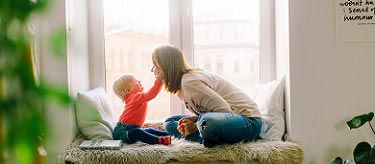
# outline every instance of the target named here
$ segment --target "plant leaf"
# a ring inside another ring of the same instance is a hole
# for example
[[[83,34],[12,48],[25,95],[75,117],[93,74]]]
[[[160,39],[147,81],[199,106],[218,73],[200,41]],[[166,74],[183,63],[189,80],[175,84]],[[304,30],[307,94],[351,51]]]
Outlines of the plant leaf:
[[[372,149],[368,142],[360,142],[355,148],[353,152],[354,160],[357,164],[374,164],[375,162],[375,145]]]
[[[50,46],[52,50],[55,54],[56,55],[60,56],[64,56],[66,55],[67,41],[66,30],[63,28],[61,28],[54,32],[53,35],[50,36],[49,40]]]
[[[346,122],[350,129],[355,129],[360,127],[364,124],[369,121],[371,121],[374,116],[374,114],[375,113],[371,112],[367,114],[364,114],[357,116]]]
[[[349,159],[346,159],[344,162],[344,164],[353,164],[353,161]]]
[[[370,149],[369,156],[369,161],[367,162],[374,164],[375,162],[375,144],[371,150]]]
[[[337,157],[333,159],[332,159],[329,164],[342,164],[343,161],[341,157]]]
[[[369,121],[371,121],[373,119],[374,115],[374,113],[373,112],[369,112],[367,115],[368,122]]]
[[[43,96],[48,99],[49,98],[51,98],[57,100],[61,102],[65,105],[67,105],[71,103],[74,103],[74,99],[73,99],[69,96],[67,88],[61,87],[54,85],[48,84],[44,82],[42,82],[37,91]]]

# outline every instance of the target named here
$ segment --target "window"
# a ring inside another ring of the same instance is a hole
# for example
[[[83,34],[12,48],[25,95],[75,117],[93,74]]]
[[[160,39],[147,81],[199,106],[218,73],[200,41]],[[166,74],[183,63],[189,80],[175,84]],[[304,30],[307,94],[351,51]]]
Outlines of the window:
[[[113,94],[112,87],[114,80],[124,73],[133,73],[142,81],[146,90],[152,86],[154,77],[150,70],[152,66],[151,55],[152,50],[160,45],[171,44],[181,48],[184,52],[190,65],[221,74],[246,92],[256,83],[265,82],[274,79],[274,22],[274,2],[270,0],[151,0],[107,0],[103,1],[89,1],[89,17],[97,16],[99,18],[89,18],[89,22],[104,20],[103,26],[104,40],[104,53],[100,59],[105,58],[105,80],[93,80],[97,83],[105,82],[107,91],[119,116],[123,110],[123,103]],[[172,114],[186,113],[183,103],[174,97],[163,91],[157,98],[149,102],[148,120],[160,120]],[[98,39],[90,35],[99,35],[94,28],[89,36],[94,42]],[[96,14],[103,7],[103,18]],[[104,63],[103,60],[95,60],[96,64],[100,61]],[[94,47],[101,46],[98,42]],[[96,73],[91,74],[100,78]],[[117,58],[116,53],[121,56]]]
[[[141,82],[146,90],[152,87],[154,80],[154,76],[151,70],[152,66],[151,55],[153,49],[161,45],[169,44],[168,0],[106,0],[103,1],[104,17],[105,60],[106,62],[106,89],[113,103],[113,107],[118,117],[123,111],[124,105],[120,98],[116,97],[112,89],[112,85],[116,79],[125,73],[133,73]],[[160,120],[165,118],[169,113],[169,94],[163,90],[154,100],[148,103],[149,107],[147,118],[150,120]],[[143,4],[148,3],[148,5]]]
[[[259,9],[259,0],[203,0],[192,0],[193,20],[194,42],[194,62],[198,63],[202,60],[206,62],[203,69],[210,70],[210,65],[216,65],[215,72],[220,74],[228,78],[235,84],[245,91],[249,91],[250,87],[260,81],[260,73],[259,64],[255,67],[259,69],[249,70],[244,70],[238,73],[238,64],[247,65],[251,63],[258,63],[260,62],[259,51],[259,18],[260,14]],[[202,29],[209,29],[210,33],[201,32]],[[211,37],[207,37],[203,35],[211,35]],[[233,64],[237,69],[233,70]],[[207,61],[208,57],[212,60]],[[209,38],[205,40],[200,38]],[[243,61],[239,63],[235,61]]]
[[[239,73],[239,61],[237,60],[235,60],[234,65],[234,70],[232,70],[236,73]]]

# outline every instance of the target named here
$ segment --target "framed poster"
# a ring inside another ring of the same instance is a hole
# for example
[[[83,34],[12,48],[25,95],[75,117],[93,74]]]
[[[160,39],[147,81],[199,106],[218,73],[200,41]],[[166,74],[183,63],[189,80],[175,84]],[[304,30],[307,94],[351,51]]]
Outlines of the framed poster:
[[[336,42],[371,42],[375,41],[375,0],[336,0],[335,6],[336,10]]]

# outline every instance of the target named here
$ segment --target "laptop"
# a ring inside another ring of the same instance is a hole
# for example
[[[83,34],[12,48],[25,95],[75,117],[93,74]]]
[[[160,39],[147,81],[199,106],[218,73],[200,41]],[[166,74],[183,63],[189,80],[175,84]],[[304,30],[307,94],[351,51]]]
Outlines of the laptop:
[[[123,143],[122,140],[85,140],[80,144],[79,148],[84,149],[107,149],[118,150],[122,147]]]

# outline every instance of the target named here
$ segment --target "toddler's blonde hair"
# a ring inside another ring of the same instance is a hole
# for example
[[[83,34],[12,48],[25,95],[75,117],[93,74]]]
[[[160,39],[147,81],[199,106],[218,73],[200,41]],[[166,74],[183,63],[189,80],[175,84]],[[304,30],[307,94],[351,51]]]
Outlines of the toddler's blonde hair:
[[[122,76],[115,81],[113,85],[113,90],[116,95],[117,96],[122,100],[124,100],[125,96],[129,93],[126,90],[127,87],[129,87],[128,84],[130,79],[134,78],[134,76],[130,74],[126,74]]]

